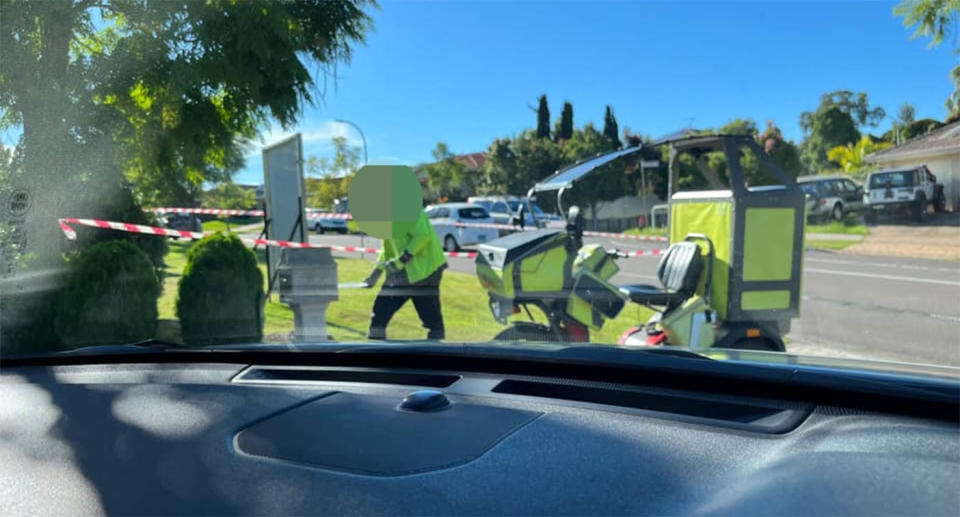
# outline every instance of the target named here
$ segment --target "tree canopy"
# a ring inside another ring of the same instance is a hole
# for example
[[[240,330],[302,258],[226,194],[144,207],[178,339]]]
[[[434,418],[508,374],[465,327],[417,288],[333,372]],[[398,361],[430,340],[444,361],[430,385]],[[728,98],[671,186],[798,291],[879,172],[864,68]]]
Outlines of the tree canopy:
[[[828,153],[829,160],[839,165],[843,172],[849,174],[862,174],[870,167],[865,160],[866,156],[887,147],[892,144],[884,142],[874,142],[869,136],[864,136],[859,141],[854,144],[849,144],[831,149]]]
[[[560,120],[559,121],[555,130],[555,137],[557,141],[568,140],[572,137],[574,128],[573,109],[571,102],[564,102]]]
[[[536,137],[540,139],[546,139],[550,138],[550,113],[546,95],[544,94],[539,97],[539,102],[537,110],[537,118]]]
[[[823,171],[831,165],[827,155],[829,149],[854,143],[860,139],[860,133],[853,117],[841,107],[836,105],[829,105],[825,107],[821,106],[811,118],[811,123],[809,135],[804,143],[801,157],[805,167],[812,172]]]
[[[923,36],[930,38],[929,47],[939,46],[944,40],[954,36],[960,16],[960,0],[904,0],[894,8],[894,14],[903,17],[904,26],[915,28],[911,38]],[[954,91],[945,102],[945,106],[949,114],[948,119],[955,120],[960,116],[960,65],[956,65],[950,72],[950,77],[954,85]],[[954,49],[955,53],[960,54],[960,49]]]
[[[243,209],[253,209],[256,204],[256,197],[255,192],[251,189],[244,189],[232,181],[227,181],[204,192],[202,201],[202,205],[208,208]]]
[[[800,125],[805,133],[810,133],[815,129],[816,119],[831,108],[836,108],[850,116],[858,128],[864,126],[876,126],[887,114],[882,107],[870,107],[867,93],[861,92],[855,94],[849,90],[838,90],[822,94],[818,109],[813,112],[807,111],[800,114]]]
[[[476,179],[474,174],[468,174],[466,164],[456,159],[455,154],[451,152],[445,142],[438,142],[432,152],[435,162],[422,166],[421,171],[423,175],[425,188],[424,195],[425,199],[437,202],[460,198],[465,194],[472,192]]]
[[[614,149],[620,148],[621,144],[619,136],[619,127],[611,106],[607,104],[605,111],[603,133],[612,144]]]
[[[32,185],[38,212],[49,216],[34,218],[38,225],[55,227],[51,218],[77,210],[93,217],[123,176],[131,180],[139,198],[150,203],[183,202],[197,196],[203,182],[223,180],[242,163],[246,140],[254,136],[258,128],[271,117],[285,127],[294,123],[304,104],[312,102],[319,93],[308,67],[330,69],[350,57],[353,46],[362,42],[371,22],[364,9],[376,5],[370,0],[322,0],[253,2],[170,0],[155,3],[144,0],[80,0],[73,2],[43,2],[0,0],[0,129],[12,127],[23,129],[17,151],[21,156],[18,181]]]
[[[902,134],[903,139],[907,140],[924,135],[943,126],[944,123],[934,119],[925,118],[913,122],[905,127]]]
[[[307,202],[310,207],[329,209],[333,207],[335,199],[348,196],[351,181],[362,164],[360,157],[362,151],[359,147],[349,145],[345,137],[339,136],[333,138],[334,156],[332,160],[327,157],[310,156],[307,160],[305,186],[307,193]]]

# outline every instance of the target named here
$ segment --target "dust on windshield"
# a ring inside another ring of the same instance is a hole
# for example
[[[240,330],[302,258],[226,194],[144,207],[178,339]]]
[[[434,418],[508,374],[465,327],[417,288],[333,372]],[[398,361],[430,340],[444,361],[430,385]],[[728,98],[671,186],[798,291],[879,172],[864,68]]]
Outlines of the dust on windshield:
[[[244,344],[412,342],[444,343],[585,344],[641,349],[675,347],[711,356],[728,349],[773,352],[762,360],[787,360],[787,355],[958,366],[960,227],[960,86],[951,31],[959,14],[956,3],[906,0],[896,4],[831,3],[831,16],[801,4],[710,2],[692,11],[685,4],[564,2],[503,5],[477,1],[442,3],[357,0],[234,2],[16,2],[0,4],[0,353],[43,354],[101,345],[166,342],[195,347]],[[891,68],[919,79],[906,90],[889,89]],[[893,198],[869,189],[916,187]],[[915,171],[929,171],[929,181],[917,182]]]

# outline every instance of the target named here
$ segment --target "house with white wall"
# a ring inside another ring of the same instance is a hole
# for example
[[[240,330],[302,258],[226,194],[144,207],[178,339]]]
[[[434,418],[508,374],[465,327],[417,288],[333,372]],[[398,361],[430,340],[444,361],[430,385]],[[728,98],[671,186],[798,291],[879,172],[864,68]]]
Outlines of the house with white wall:
[[[866,156],[866,161],[876,164],[885,169],[902,167],[909,168],[925,164],[943,186],[948,208],[954,212],[960,211],[960,122],[953,122],[924,135],[914,138],[896,146],[892,146]]]

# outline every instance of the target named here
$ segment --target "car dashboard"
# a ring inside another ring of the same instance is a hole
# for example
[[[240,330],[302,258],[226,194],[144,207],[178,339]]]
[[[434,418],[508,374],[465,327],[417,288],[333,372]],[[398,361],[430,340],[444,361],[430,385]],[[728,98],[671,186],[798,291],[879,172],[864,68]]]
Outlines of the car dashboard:
[[[0,376],[0,514],[179,514],[510,515],[525,514],[593,515],[664,514],[741,515],[860,514],[956,515],[960,509],[958,422],[762,394],[725,393],[643,382],[612,382],[500,372],[357,366],[309,366],[284,364],[147,362],[139,363],[6,366]]]

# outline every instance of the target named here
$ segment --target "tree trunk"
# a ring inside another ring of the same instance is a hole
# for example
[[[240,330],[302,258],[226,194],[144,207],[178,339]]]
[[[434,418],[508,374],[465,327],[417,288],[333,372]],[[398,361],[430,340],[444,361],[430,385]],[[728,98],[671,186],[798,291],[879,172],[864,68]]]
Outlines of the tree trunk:
[[[64,200],[68,198],[68,186],[65,181],[69,164],[79,156],[73,156],[77,150],[65,118],[73,106],[70,100],[71,94],[68,83],[69,44],[73,36],[73,26],[77,12],[73,3],[44,2],[43,9],[37,9],[37,25],[40,41],[39,53],[19,62],[28,64],[31,57],[35,66],[25,74],[30,79],[20,82],[23,86],[18,93],[17,105],[22,117],[23,132],[24,174],[20,185],[31,193],[31,206],[25,217],[23,229],[26,236],[26,252],[35,257],[36,267],[44,267],[57,263],[64,244],[56,219],[70,214],[62,213]]]

